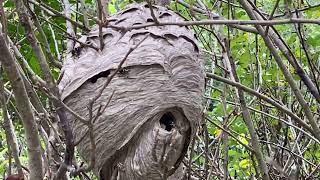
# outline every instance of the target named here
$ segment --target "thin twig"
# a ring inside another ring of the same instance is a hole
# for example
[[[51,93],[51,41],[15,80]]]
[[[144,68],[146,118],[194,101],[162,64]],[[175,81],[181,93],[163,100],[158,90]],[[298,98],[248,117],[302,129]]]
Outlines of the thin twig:
[[[279,54],[278,55],[277,49],[273,44],[269,36],[263,36],[265,31],[263,27],[259,25],[256,25],[256,27],[262,37],[263,38],[266,45],[269,49],[282,72],[285,78],[292,89],[295,95],[305,114],[305,115],[309,122],[313,130],[315,137],[320,140],[320,129],[312,113],[308,104],[304,98],[293,77]],[[251,18],[255,20],[256,16],[252,9],[252,6],[250,5],[251,1],[240,0],[241,5],[242,5],[250,17]]]
[[[103,32],[102,30],[105,22],[106,22],[106,17],[105,10],[102,4],[101,0],[97,0],[98,11],[99,21],[98,26],[99,24],[99,34],[100,50],[102,51],[104,47],[104,43]]]
[[[150,0],[147,0],[148,6],[150,10],[150,13],[153,19],[156,24],[160,24],[159,23],[158,19],[157,19],[153,9],[153,7]]]
[[[229,24],[238,25],[256,25],[269,26],[274,25],[295,24],[316,24],[320,25],[320,20],[318,19],[310,19],[294,18],[290,18],[292,19],[271,20],[207,20],[191,21],[171,22],[163,22],[159,21],[159,23],[147,23],[139,25],[127,26],[129,27],[123,26],[111,25],[107,25],[107,27],[123,30],[128,31],[135,29],[140,29],[148,27],[159,26],[173,26],[171,25],[180,26],[184,26],[205,25],[231,25]]]
[[[71,19],[71,6],[69,0],[63,0],[64,7],[64,11],[65,17],[68,17],[66,18]],[[68,34],[72,37],[75,37],[75,33],[73,25],[71,22],[72,21],[67,20],[66,22],[66,26]],[[68,40],[67,43],[67,53],[73,52],[72,51],[73,49],[75,44],[74,41],[70,40]]]
[[[305,131],[301,128],[291,123],[286,120],[267,113],[263,111],[256,109],[252,107],[248,107],[250,110],[255,112],[260,113],[264,115],[280,121],[291,127],[300,131],[304,134],[311,138],[311,139],[315,141],[315,142],[320,144],[320,141],[313,136],[307,132]],[[221,102],[221,100],[216,98],[206,97],[205,98],[212,100]],[[234,102],[228,101],[226,101],[227,103],[232,105],[239,106],[239,104]]]
[[[245,147],[245,148],[251,152],[254,152],[254,150],[252,149],[253,148],[245,144],[235,136],[227,130],[213,121],[207,117],[206,116],[206,120],[207,120],[215,126],[222,130],[230,136],[240,144]]]
[[[207,77],[212,78],[217,80],[228,84],[242,89],[243,90],[251,94],[256,96],[261,99],[271,104],[280,110],[288,115],[293,119],[300,125],[306,129],[309,132],[316,137],[315,132],[310,128],[308,124],[307,124],[300,118],[295,114],[287,108],[283,106],[275,101],[264,95],[257,92],[256,91],[241,84],[227,79],[217,75],[209,73],[207,73]]]
[[[47,11],[47,10],[52,12],[53,13],[57,16],[61,17],[65,19],[77,27],[81,28],[82,29],[87,32],[89,31],[88,27],[85,27],[81,24],[75,21],[68,17],[56,10],[44,3],[45,2],[40,1],[36,2],[33,0],[27,0],[31,3],[35,5],[41,9],[45,10],[46,13]]]
[[[115,75],[120,71],[122,66],[127,59],[130,54],[144,42],[144,40],[146,40],[149,36],[149,34],[147,34],[142,40],[133,47],[131,47],[125,55],[123,59],[120,62],[117,68],[113,73],[108,76],[106,82],[101,88],[96,95],[91,101],[91,103],[93,103],[100,97],[101,97],[102,94],[104,90],[109,84]]]

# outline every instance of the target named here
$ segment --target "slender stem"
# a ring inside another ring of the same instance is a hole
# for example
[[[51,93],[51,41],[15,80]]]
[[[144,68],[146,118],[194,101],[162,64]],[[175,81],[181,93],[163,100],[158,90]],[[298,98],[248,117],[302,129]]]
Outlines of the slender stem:
[[[245,97],[242,89],[241,88],[237,88],[237,93],[239,98],[241,110],[242,110],[243,119],[249,131],[249,132],[251,139],[251,143],[254,150],[254,153],[257,159],[260,168],[261,174],[263,180],[268,180],[270,179],[269,175],[268,168],[264,159],[257,133],[256,133],[254,125],[250,115],[250,113],[246,104]],[[226,49],[228,49],[228,53],[229,59],[231,66],[231,70],[234,77],[235,82],[239,82],[239,79],[236,71],[236,67],[232,57],[231,57],[229,48]],[[228,45],[225,46],[228,47]]]
[[[13,156],[18,173],[20,177],[24,177],[23,169],[22,168],[18,150],[19,150],[17,140],[17,138],[14,131],[14,125],[13,127],[12,119],[9,118],[8,113],[7,104],[5,96],[5,92],[3,80],[3,74],[1,69],[0,80],[0,101],[2,109],[3,123],[4,131],[5,129],[6,139],[7,141]]]
[[[15,95],[16,105],[20,113],[24,128],[26,136],[28,153],[29,157],[28,162],[30,173],[30,179],[37,180],[43,180],[41,152],[39,134],[38,136],[37,125],[35,119],[28,97],[25,87],[20,74],[16,65],[15,59],[14,59],[7,46],[5,38],[1,32],[0,34],[0,60],[2,63],[6,73],[11,83],[14,95]]]
[[[167,22],[163,22],[159,21],[159,23],[147,23],[139,25],[135,25],[127,27],[122,26],[110,25],[107,26],[112,28],[129,31],[134,29],[138,29],[155,26],[172,26],[170,25],[183,26],[205,25],[228,25],[232,24],[237,25],[256,25],[269,26],[273,25],[294,24],[316,24],[320,25],[320,20],[318,19],[306,19],[296,18],[292,18],[290,19],[270,20],[219,20],[221,19],[215,20],[203,20],[195,21]]]
[[[64,8],[64,13],[67,18],[71,19],[71,8],[69,0],[63,0]],[[73,25],[70,20],[69,22],[67,19],[66,23],[67,29],[68,34],[72,36],[70,37],[75,37],[75,33]],[[72,52],[73,49],[75,44],[73,40],[69,39],[67,42],[67,52],[69,55],[71,51]]]
[[[278,103],[270,98],[264,95],[257,92],[256,91],[241,84],[233,81],[211,73],[206,73],[207,77],[215,79],[219,81],[223,82],[241,89],[251,94],[256,96],[261,99],[271,104],[277,108],[281,111],[285,113],[293,119],[297,123],[304,128],[313,135],[319,140],[320,140],[320,138],[316,136],[320,136],[318,135],[316,135],[312,128],[307,124],[300,118],[295,114],[287,108]]]
[[[272,43],[271,39],[269,37],[265,36],[264,37],[265,31],[265,30],[262,26],[258,25],[255,26],[264,40],[266,45],[269,49],[277,63],[282,72],[293,91],[306,116],[314,132],[316,138],[320,140],[320,129],[312,114],[312,113],[308,104],[305,100],[302,94],[294,80],[291,74],[284,63],[283,62],[281,57],[278,53],[276,48]],[[255,19],[256,17],[253,11],[252,12],[252,8],[248,2],[244,0],[240,0],[241,5],[242,5],[250,17],[251,19]]]

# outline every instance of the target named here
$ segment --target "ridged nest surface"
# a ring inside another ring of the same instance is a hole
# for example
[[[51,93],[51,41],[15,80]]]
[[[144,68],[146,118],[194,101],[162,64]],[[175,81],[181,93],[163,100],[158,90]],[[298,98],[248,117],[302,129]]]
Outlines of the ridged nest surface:
[[[94,171],[98,175],[103,179],[111,179],[111,176],[124,180],[137,179],[162,179],[170,176],[179,165],[195,132],[196,128],[202,117],[202,94],[204,90],[204,73],[201,56],[193,32],[186,27],[182,26],[172,25],[168,26],[154,26],[126,31],[118,28],[102,28],[104,47],[100,52],[82,44],[77,44],[72,54],[70,53],[63,67],[59,86],[62,98],[65,103],[81,116],[89,119],[90,113],[88,109],[89,102],[100,90],[105,83],[107,78],[115,71],[131,47],[133,47],[145,39],[128,57],[122,67],[94,104],[92,116],[95,116],[99,108],[107,103],[111,99],[107,107],[94,123],[94,136],[96,145]],[[128,27],[154,22],[147,4],[134,4],[128,8],[108,18],[109,25],[121,27]],[[72,128],[76,141],[84,137],[77,147],[81,155],[86,161],[90,163],[91,147],[87,127],[68,112],[68,119]],[[184,21],[180,16],[164,7],[154,6],[153,10],[158,20],[162,22],[179,22]],[[96,47],[100,47],[99,28],[95,27],[86,35],[78,40]]]

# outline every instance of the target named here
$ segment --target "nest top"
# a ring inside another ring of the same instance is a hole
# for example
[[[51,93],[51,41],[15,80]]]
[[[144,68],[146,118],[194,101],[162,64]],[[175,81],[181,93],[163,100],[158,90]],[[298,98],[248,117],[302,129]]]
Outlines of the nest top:
[[[62,100],[76,90],[89,79],[102,72],[112,69],[116,69],[120,61],[124,58],[125,54],[147,34],[152,37],[146,40],[130,54],[125,63],[122,67],[126,67],[138,65],[146,65],[157,64],[164,65],[165,59],[169,58],[173,55],[183,55],[192,52],[198,54],[199,50],[195,36],[187,27],[174,25],[164,26],[152,26],[124,31],[123,29],[139,25],[149,24],[154,22],[148,4],[144,3],[142,4],[134,4],[112,16],[108,18],[108,26],[102,28],[102,33],[104,41],[104,48],[100,51],[88,46],[100,47],[99,30],[99,26],[94,26],[90,32],[79,39],[80,43],[76,43],[74,51],[70,52],[63,66],[61,73],[61,80],[59,84]],[[162,22],[182,22],[183,18],[165,7],[153,5],[153,10],[157,19]],[[182,47],[176,43],[177,39],[183,39],[185,43]],[[156,50],[162,54],[161,58],[158,53],[151,51]]]

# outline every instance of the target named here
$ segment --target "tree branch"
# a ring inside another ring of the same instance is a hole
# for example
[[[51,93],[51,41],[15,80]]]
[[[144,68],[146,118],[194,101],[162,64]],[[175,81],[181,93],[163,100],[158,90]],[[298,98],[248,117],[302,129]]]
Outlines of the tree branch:
[[[32,29],[32,26],[29,20],[28,15],[26,11],[23,3],[19,0],[15,0],[15,2],[19,16],[20,22],[24,28],[28,40],[37,58],[44,75],[44,78],[47,84],[48,91],[49,91],[53,94],[60,99],[59,90],[55,83],[49,66],[46,60],[46,58],[41,48],[38,43],[38,41]],[[63,108],[56,99],[51,99],[55,107],[60,120],[61,126],[65,136],[66,144],[66,149],[64,163],[62,163],[66,165],[61,165],[55,177],[56,179],[60,179],[64,175],[67,170],[65,167],[72,164],[72,160],[74,153],[73,135],[71,129],[67,120],[65,112]]]
[[[64,7],[64,11],[65,17],[68,17],[66,18],[71,19],[71,7],[69,1],[70,0],[63,0]],[[75,37],[75,34],[73,24],[71,23],[72,22],[67,20],[66,22],[67,30],[68,34],[72,37]],[[67,54],[71,54],[69,53],[73,50],[75,42],[70,39],[67,42]]]
[[[42,162],[40,145],[40,141],[37,130],[37,126],[33,112],[22,80],[14,59],[8,48],[5,39],[1,31],[0,36],[0,60],[3,64],[5,70],[11,83],[14,95],[15,95],[16,105],[22,118],[23,125],[25,129],[26,138],[27,142],[29,158],[28,161],[30,173],[30,179],[39,180],[43,180],[42,167]]]
[[[320,25],[320,20],[316,19],[310,19],[290,18],[292,19],[271,20],[207,20],[191,21],[171,22],[163,22],[159,21],[159,23],[147,23],[139,25],[134,25],[129,27],[112,25],[108,25],[107,27],[128,31],[135,29],[139,29],[148,27],[157,26],[169,26],[173,25],[180,26],[184,26],[205,25],[232,25],[230,24],[237,25],[256,25],[269,26],[274,25],[295,24],[316,24]]]
[[[254,150],[254,153],[257,159],[260,168],[261,174],[263,180],[268,180],[270,179],[267,166],[265,161],[263,155],[259,142],[258,135],[256,134],[254,125],[250,115],[250,113],[246,104],[245,97],[242,89],[238,87],[237,86],[237,91],[240,103],[240,106],[242,111],[243,119],[245,123],[248,128],[251,139],[251,143]],[[226,46],[227,48],[227,52],[229,59],[231,67],[231,71],[234,77],[235,82],[239,83],[239,79],[236,71],[236,67],[232,57],[231,58],[230,51],[228,43]]]
[[[7,142],[10,147],[15,163],[18,173],[20,177],[24,177],[24,175],[21,163],[19,156],[17,138],[14,131],[14,127],[11,119],[9,118],[8,113],[7,104],[5,96],[3,78],[2,66],[1,68],[0,79],[0,101],[2,109],[3,123],[3,127],[5,131],[6,137]]]
[[[280,56],[277,51],[276,47],[272,44],[272,42],[269,37],[265,36],[264,37],[265,32],[264,28],[262,26],[256,25],[256,27],[260,34],[264,40],[267,47],[268,47],[276,61],[278,65],[293,91],[306,116],[314,132],[315,137],[319,140],[320,140],[320,128],[319,128],[317,123],[314,118],[308,104],[307,103],[303,97],[300,91],[291,74],[284,63],[283,62]],[[256,17],[253,11],[252,12],[252,8],[248,2],[244,0],[240,0],[240,3],[246,11],[250,17],[251,19],[255,19]]]
[[[320,140],[315,133],[312,128],[310,128],[308,124],[307,124],[300,118],[295,114],[285,107],[266,96],[257,92],[256,91],[241,84],[227,79],[217,75],[209,73],[206,73],[207,77],[215,79],[219,81],[223,82],[241,89],[251,94],[256,96],[261,99],[271,104],[277,108],[281,111],[285,113],[293,119],[297,123],[304,128],[313,135],[319,140]]]

